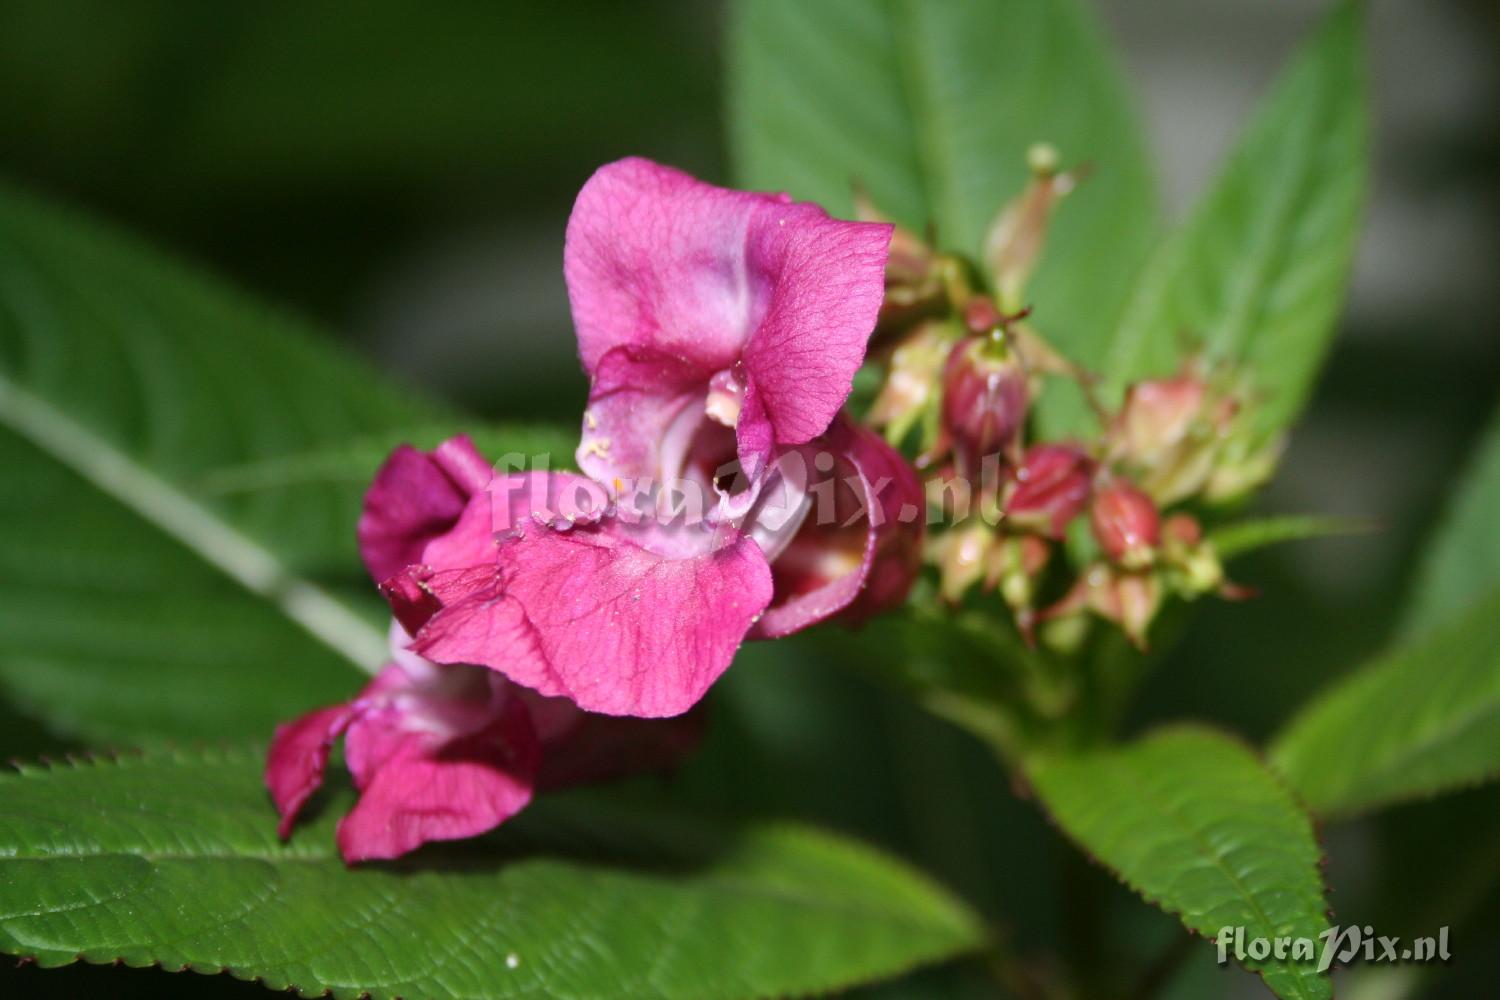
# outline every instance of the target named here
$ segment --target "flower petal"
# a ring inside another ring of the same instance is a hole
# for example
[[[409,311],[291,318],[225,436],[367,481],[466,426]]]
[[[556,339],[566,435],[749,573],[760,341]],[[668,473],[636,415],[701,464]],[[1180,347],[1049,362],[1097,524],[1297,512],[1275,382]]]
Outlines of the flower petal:
[[[802,519],[794,537],[771,561],[776,595],[755,628],[756,637],[772,638],[787,635],[835,615],[857,621],[902,602],[920,570],[925,499],[919,480],[904,459],[877,434],[840,417],[826,436],[796,453],[809,468],[810,490],[817,498],[812,510]],[[819,455],[834,456],[832,467],[822,473],[818,459]]]
[[[446,604],[417,634],[412,649],[435,662],[483,664],[544,695],[569,697],[585,710],[611,715],[670,716],[686,712],[729,665],[747,630],[771,598],[770,572],[759,548],[749,537],[737,537],[713,551],[675,558],[649,551],[631,540],[631,529],[613,518],[567,532],[534,530],[499,547],[499,584],[478,587]]]
[[[774,430],[774,441],[780,445],[802,444],[826,431],[850,394],[854,375],[862,364],[884,293],[885,265],[893,227],[884,224],[849,222],[830,218],[816,205],[802,203],[763,209],[751,223],[746,254],[752,271],[776,276],[772,291],[743,355],[748,378]]]
[[[337,841],[347,863],[397,857],[431,841],[461,839],[491,830],[529,805],[540,760],[539,745],[525,706],[518,697],[507,696],[489,722],[475,731],[454,735],[411,727],[400,701],[387,709],[362,717],[348,736],[347,751],[361,794],[355,808],[338,823]]]
[[[451,528],[471,496],[483,490],[493,475],[491,468],[467,436],[458,436],[444,442],[430,454],[406,445],[399,446],[384,462],[367,492],[357,530],[361,555],[374,580],[383,581],[418,560],[426,543]]]
[[[603,515],[606,499],[601,488],[587,478],[570,473],[528,472],[496,477],[483,492],[474,494],[446,533],[430,540],[414,562],[380,583],[380,590],[405,631],[413,635],[442,607],[485,588],[499,586],[495,556],[501,539],[544,525],[564,527],[589,523]]]
[[[706,388],[711,377],[744,361],[746,392],[754,391],[777,444],[801,444],[824,431],[847,397],[875,323],[884,290],[884,270],[892,226],[830,219],[818,205],[791,202],[786,196],[728,190],[700,182],[684,173],[637,157],[602,166],[582,188],[569,221],[565,250],[565,272],[584,370],[597,379],[603,359],[616,349],[650,350],[676,360]],[[585,427],[586,444],[592,430],[622,452],[650,450],[652,443],[622,444],[632,433],[651,435],[653,428],[612,421],[604,411],[593,415],[597,427]],[[744,440],[740,451],[756,451],[753,441]],[[676,382],[659,390],[664,395],[676,391]]]
[[[784,204],[773,196],[727,190],[697,181],[686,173],[639,158],[628,158],[600,167],[580,191],[567,226],[564,255],[564,269],[583,365],[591,376],[602,356],[617,347],[651,348],[689,361],[709,374],[733,365],[747,341],[771,291],[767,275],[752,273],[746,258],[747,234],[752,218],[763,206]]]
[[[355,713],[351,705],[343,704],[317,710],[277,727],[270,746],[264,778],[281,818],[277,834],[284,839],[289,836],[298,814],[305,803],[321,785],[332,746],[352,721]]]

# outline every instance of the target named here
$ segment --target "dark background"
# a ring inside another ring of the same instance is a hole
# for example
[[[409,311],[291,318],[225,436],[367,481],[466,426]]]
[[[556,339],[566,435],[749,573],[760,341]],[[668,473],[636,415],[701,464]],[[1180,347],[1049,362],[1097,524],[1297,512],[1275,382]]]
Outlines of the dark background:
[[[111,220],[312,318],[400,378],[490,417],[575,421],[586,387],[576,368],[560,265],[563,229],[573,194],[598,163],[636,152],[727,182],[720,103],[722,9],[718,3],[233,3],[0,0],[0,175]],[[1136,726],[1183,715],[1215,720],[1261,740],[1308,694],[1382,647],[1447,491],[1491,413],[1500,373],[1496,326],[1500,156],[1500,13],[1483,2],[1389,0],[1371,9],[1377,132],[1376,183],[1347,317],[1329,368],[1264,510],[1368,516],[1383,525],[1375,536],[1303,544],[1249,559],[1236,572],[1265,593],[1250,605],[1207,605],[1141,696]],[[1004,922],[1021,950],[1059,948],[1084,965],[1111,951],[1150,957],[1181,935],[1175,924],[1112,888],[1103,913],[1077,912],[1067,901],[1102,876],[1072,856],[1028,804],[1017,801],[977,744],[895,700],[843,665],[823,662],[791,643],[751,649],[720,692],[712,745],[677,779],[683,794],[720,810],[793,814],[838,826],[907,854]],[[1380,996],[1475,997],[1497,972],[1500,796],[1491,788],[1326,831],[1337,918],[1416,935],[1453,924],[1452,967],[1341,980],[1342,997],[1412,976],[1411,991]],[[1168,209],[1183,212],[1285,54],[1325,5],[1311,0],[1111,1],[1098,5],[1121,48],[1156,150]],[[148,972],[0,970],[0,995],[263,994],[257,986]],[[1174,996],[1267,995],[1246,975],[1217,969],[1201,943],[1176,975]],[[959,966],[878,990],[887,996],[988,995],[978,971]]]

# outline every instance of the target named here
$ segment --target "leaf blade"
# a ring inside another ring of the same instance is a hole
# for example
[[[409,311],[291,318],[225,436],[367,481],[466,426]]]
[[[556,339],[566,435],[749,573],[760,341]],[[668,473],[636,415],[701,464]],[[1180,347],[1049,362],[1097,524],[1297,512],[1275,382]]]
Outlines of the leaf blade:
[[[1352,262],[1367,179],[1367,131],[1361,7],[1344,1],[1299,51],[1265,99],[1236,144],[1216,181],[1181,227],[1164,240],[1145,267],[1113,341],[1105,371],[1108,386],[1118,394],[1131,379],[1162,375],[1176,368],[1183,334],[1200,339],[1212,357],[1233,360],[1253,372],[1256,390],[1266,396],[1257,408],[1258,430],[1269,436],[1291,422],[1307,397],[1326,351]]]
[[[408,429],[457,424],[442,407],[413,398],[316,341],[315,333],[108,231],[0,185],[0,463],[0,623],[9,641],[0,656],[0,690],[59,734],[110,745],[265,736],[277,720],[347,695],[360,678],[351,662],[375,665],[384,656],[384,612],[358,564],[354,534],[363,488],[381,457],[367,448],[344,460],[340,476],[274,488],[223,488],[224,473],[308,454],[342,454],[358,441],[395,443]]]
[[[1147,900],[1175,915],[1189,928],[1211,938],[1224,927],[1243,926],[1247,938],[1289,936],[1315,939],[1328,925],[1319,868],[1319,850],[1309,819],[1248,749],[1222,734],[1201,727],[1179,726],[1157,731],[1126,747],[1036,758],[1027,770],[1039,797],[1066,834]],[[1331,983],[1311,966],[1273,960],[1247,963],[1280,998],[1330,998]]]
[[[1267,547],[1287,542],[1344,536],[1371,532],[1376,528],[1372,523],[1358,519],[1319,515],[1280,515],[1238,521],[1216,527],[1209,533],[1208,538],[1220,558],[1227,560]]]
[[[1030,287],[1040,330],[1086,365],[1102,361],[1107,335],[1150,240],[1156,219],[1154,183],[1139,129],[1103,34],[1084,5],[1072,2],[947,4],[834,2],[802,5],[791,0],[746,0],[732,10],[728,80],[731,148],[738,181],[750,187],[784,189],[846,216],[851,210],[852,182],[858,179],[881,209],[915,230],[934,224],[940,246],[981,260],[984,232],[1003,204],[1020,193],[1027,177],[1024,152],[1035,142],[1052,142],[1068,162],[1090,162],[1094,171],[1058,212],[1044,259]]]
[[[76,959],[217,968],[310,994],[489,998],[552,995],[752,996],[831,989],[974,948],[982,932],[964,906],[903,866],[840,838],[785,824],[725,832],[603,800],[562,796],[532,809],[494,843],[428,849],[407,864],[346,869],[333,852],[332,824],[350,798],[344,789],[285,846],[277,842],[254,751],[164,753],[50,769],[27,768],[0,781],[0,948],[55,966]],[[84,796],[98,805],[96,813],[80,824],[75,806]]]
[[[1500,506],[1500,412],[1496,414],[1485,433],[1465,477],[1454,494],[1440,526],[1429,541],[1401,625],[1403,635],[1417,636],[1452,618],[1494,587],[1500,586],[1500,533],[1493,529],[1493,514]]]
[[[1301,711],[1273,742],[1269,757],[1314,811],[1335,817],[1472,785],[1500,775],[1500,587],[1466,613],[1343,678]]]

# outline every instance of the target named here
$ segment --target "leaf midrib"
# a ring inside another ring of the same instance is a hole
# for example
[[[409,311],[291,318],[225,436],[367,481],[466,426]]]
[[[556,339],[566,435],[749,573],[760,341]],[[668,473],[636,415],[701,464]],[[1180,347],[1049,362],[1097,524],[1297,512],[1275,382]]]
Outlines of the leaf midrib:
[[[268,601],[292,621],[365,672],[373,673],[386,658],[386,639],[351,608],[315,583],[291,573],[272,552],[234,527],[222,517],[53,404],[16,383],[7,372],[0,370],[0,424],[49,456],[253,594]]]

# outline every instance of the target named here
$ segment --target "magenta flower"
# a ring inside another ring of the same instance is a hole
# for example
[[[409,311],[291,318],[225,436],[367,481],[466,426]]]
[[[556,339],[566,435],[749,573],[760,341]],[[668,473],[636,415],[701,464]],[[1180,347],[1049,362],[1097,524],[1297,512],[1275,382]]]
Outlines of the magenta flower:
[[[831,220],[821,209],[781,197],[724,190],[640,159],[602,167],[582,190],[568,227],[565,267],[583,363],[593,382],[577,460],[605,492],[578,517],[556,517],[555,495],[588,489],[576,476],[510,477],[492,483],[490,508],[507,516],[507,535],[497,546],[483,503],[472,500],[452,533],[426,546],[420,561],[384,588],[398,617],[416,636],[413,648],[436,662],[484,664],[545,695],[567,697],[591,712],[666,717],[689,710],[726,668],[748,632],[779,636],[851,607],[873,577],[881,584],[855,612],[903,598],[914,571],[914,543],[891,544],[897,530],[920,537],[921,494],[898,456],[872,435],[831,424],[846,398],[879,311],[891,226]],[[819,486],[832,488],[831,503],[814,504]],[[820,451],[827,451],[827,468],[806,468]],[[899,496],[890,519],[883,505]]]
[[[268,758],[265,779],[282,818],[280,834],[287,837],[301,807],[320,785],[332,744],[345,734],[347,764],[361,795],[354,809],[339,822],[337,838],[342,856],[350,862],[397,857],[428,841],[469,837],[499,825],[530,803],[540,761],[540,745],[526,709],[514,687],[493,672],[477,668],[435,666],[403,650],[393,634],[393,659],[353,702],[315,711],[277,729]]]
[[[904,599],[918,569],[924,497],[913,471],[879,436],[840,418],[826,436],[781,454],[765,475],[757,502],[740,522],[715,519],[696,524],[667,523],[567,500],[571,496],[592,497],[596,484],[572,474],[500,476],[470,500],[452,529],[425,544],[420,560],[381,585],[397,618],[415,637],[411,648],[434,662],[485,665],[544,695],[566,697],[592,713],[671,717],[691,708],[725,669],[748,632],[767,637],[784,635],[839,613],[859,618]],[[370,496],[402,495],[377,483]]]
[[[605,779],[638,770],[670,766],[697,743],[699,726],[695,715],[665,722],[590,716],[565,699],[543,698],[482,667],[436,665],[408,651],[404,630],[392,623],[392,661],[352,702],[318,710],[277,728],[268,757],[265,779],[282,818],[279,833],[288,836],[302,807],[321,784],[332,745],[343,735],[347,764],[360,794],[357,804],[338,824],[337,843],[346,862],[395,858],[427,842],[470,837],[494,828],[525,808],[537,790]]]

